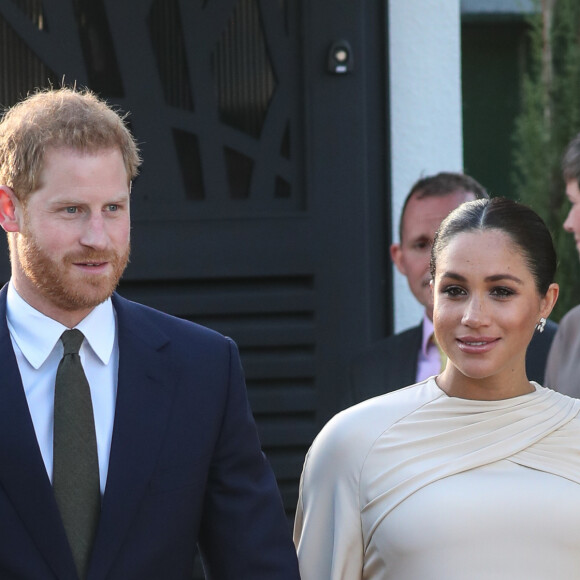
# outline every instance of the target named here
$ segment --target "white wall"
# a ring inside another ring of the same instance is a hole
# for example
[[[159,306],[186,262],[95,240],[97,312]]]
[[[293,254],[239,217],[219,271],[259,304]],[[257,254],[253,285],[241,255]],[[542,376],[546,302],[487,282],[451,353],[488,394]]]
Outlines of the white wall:
[[[399,217],[404,200],[412,184],[422,176],[444,171],[461,171],[463,166],[461,103],[460,20],[460,0],[389,0],[389,31],[391,175],[393,239],[398,240]],[[422,317],[422,310],[408,289],[406,281],[394,268],[394,319],[396,332],[417,324]]]

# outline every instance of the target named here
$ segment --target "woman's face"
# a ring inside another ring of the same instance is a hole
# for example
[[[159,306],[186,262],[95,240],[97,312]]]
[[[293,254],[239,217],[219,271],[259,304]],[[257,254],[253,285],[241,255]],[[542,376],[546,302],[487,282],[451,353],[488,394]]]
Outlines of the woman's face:
[[[507,381],[519,380],[521,384],[527,384],[525,377],[525,353],[540,317],[547,317],[557,296],[557,286],[553,285],[545,297],[540,296],[531,272],[519,247],[501,229],[460,233],[451,239],[438,256],[434,286],[434,324],[436,337],[453,364],[446,377],[453,376],[456,368],[462,376],[471,379],[503,378]]]

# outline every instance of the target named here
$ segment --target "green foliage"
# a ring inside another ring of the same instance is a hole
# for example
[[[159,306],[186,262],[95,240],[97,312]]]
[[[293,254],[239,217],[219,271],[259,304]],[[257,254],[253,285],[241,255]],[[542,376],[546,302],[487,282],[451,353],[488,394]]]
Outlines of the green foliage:
[[[569,208],[565,195],[565,187],[560,168],[561,158],[570,140],[580,132],[580,3],[576,0],[554,0],[549,34],[544,33],[544,24],[548,15],[539,11],[529,18],[530,30],[530,46],[528,71],[523,80],[522,93],[522,111],[516,120],[514,132],[514,188],[515,197],[533,208],[543,217],[552,233],[559,259],[557,281],[560,285],[560,297],[552,317],[557,320],[580,301],[580,262],[573,238],[561,228]]]

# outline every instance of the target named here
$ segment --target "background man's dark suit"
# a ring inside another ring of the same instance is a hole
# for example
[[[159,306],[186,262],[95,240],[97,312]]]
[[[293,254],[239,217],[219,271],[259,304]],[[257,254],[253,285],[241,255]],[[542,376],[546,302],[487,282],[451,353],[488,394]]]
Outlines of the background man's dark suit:
[[[416,383],[417,362],[422,340],[422,323],[420,325],[384,339],[376,343],[361,353],[353,360],[349,370],[350,388],[349,397],[347,404],[351,405],[376,396]],[[551,321],[547,321],[545,331],[541,334],[536,332],[528,348],[526,359],[526,370],[528,378],[542,384],[544,379],[544,374],[548,353],[558,325]]]
[[[197,536],[207,565],[208,577],[219,579],[275,580],[299,579],[295,555],[275,481],[262,453],[247,400],[238,353],[233,342],[214,332],[113,295],[118,324],[119,375],[114,428],[106,489],[88,580],[174,580],[191,577]],[[0,575],[1,579],[74,580],[77,576],[51,486],[36,439],[6,321],[6,286],[0,294],[0,362],[2,373],[0,384]]]

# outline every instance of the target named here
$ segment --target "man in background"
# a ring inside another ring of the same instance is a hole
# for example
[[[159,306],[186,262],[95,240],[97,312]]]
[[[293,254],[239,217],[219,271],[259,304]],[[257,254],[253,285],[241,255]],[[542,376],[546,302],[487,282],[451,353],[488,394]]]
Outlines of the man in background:
[[[386,338],[372,345],[354,358],[349,368],[350,390],[350,404],[354,404],[369,398],[424,380],[430,376],[439,374],[446,362],[443,354],[438,348],[433,335],[433,307],[430,283],[430,258],[434,235],[444,218],[462,203],[476,199],[489,198],[488,192],[476,180],[467,175],[459,173],[443,172],[418,180],[412,187],[404,203],[399,228],[399,242],[390,246],[391,259],[401,274],[407,278],[410,290],[424,308],[423,319],[417,326]],[[537,332],[528,350],[526,365],[529,379],[542,382],[547,354],[557,325],[549,321],[542,335]]]
[[[569,396],[580,398],[580,306],[576,306],[565,315],[561,321],[549,354],[546,371],[544,385]],[[577,249],[580,253],[580,133],[569,144],[562,159],[562,167],[563,177],[566,184],[566,195],[571,205],[567,216],[563,224],[565,231],[574,235]]]

